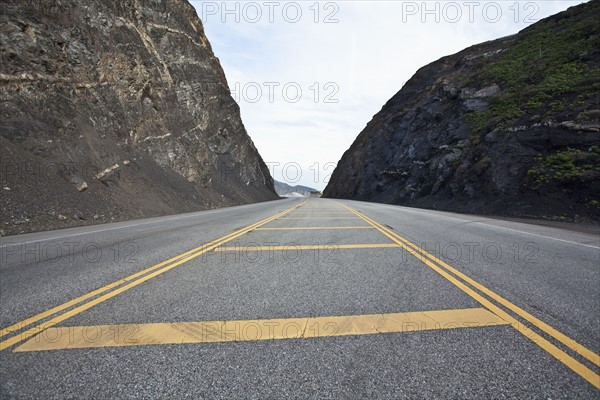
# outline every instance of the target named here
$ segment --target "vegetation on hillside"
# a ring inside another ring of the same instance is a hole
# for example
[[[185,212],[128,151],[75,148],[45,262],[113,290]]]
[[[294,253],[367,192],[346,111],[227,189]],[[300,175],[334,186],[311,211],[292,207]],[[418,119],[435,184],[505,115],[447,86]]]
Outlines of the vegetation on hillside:
[[[515,37],[515,42],[498,54],[495,59],[482,66],[470,84],[476,87],[485,87],[495,83],[500,85],[502,91],[490,99],[492,104],[487,110],[471,113],[468,117],[474,132],[481,133],[494,127],[507,128],[518,122],[522,124],[543,122],[560,115],[562,120],[577,120],[580,113],[598,106],[600,95],[600,36],[598,28],[598,20],[600,13],[600,2],[595,2],[589,12],[582,16],[578,14],[577,21],[568,14],[557,18],[552,18],[532,26]]]
[[[561,184],[591,182],[600,179],[600,146],[593,146],[586,151],[571,148],[554,153],[544,157],[540,156],[535,159],[539,164],[528,170],[528,174],[529,178],[540,184],[553,183],[557,183]]]

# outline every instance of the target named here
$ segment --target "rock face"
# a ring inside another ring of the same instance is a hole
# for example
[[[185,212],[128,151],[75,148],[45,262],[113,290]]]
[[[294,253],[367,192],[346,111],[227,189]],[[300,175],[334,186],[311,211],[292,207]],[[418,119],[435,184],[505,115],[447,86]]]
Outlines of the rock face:
[[[238,106],[231,97],[224,73],[212,50],[193,7],[186,0],[86,0],[47,0],[41,1],[3,0],[0,24],[1,61],[0,65],[1,165],[1,228],[8,234],[88,223],[197,210],[277,198],[271,176],[242,123]]]
[[[600,29],[600,1],[594,0],[541,21],[516,35],[474,46],[454,55],[443,58],[419,70],[405,86],[375,115],[341,159],[324,193],[326,197],[348,198],[455,211],[549,218],[553,219],[598,220],[600,215]]]

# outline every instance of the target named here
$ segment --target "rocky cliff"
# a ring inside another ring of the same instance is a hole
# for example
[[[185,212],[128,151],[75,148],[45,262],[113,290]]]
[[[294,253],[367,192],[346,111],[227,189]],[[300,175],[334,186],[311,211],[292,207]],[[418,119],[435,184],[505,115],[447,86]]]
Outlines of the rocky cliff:
[[[594,0],[541,21],[512,36],[474,46],[454,55],[443,58],[419,70],[405,86],[375,115],[341,159],[324,193],[325,197],[339,197],[463,212],[578,220],[599,220],[600,214],[600,1]]]
[[[2,0],[2,16],[0,22],[1,61],[0,66],[0,113],[1,173],[0,228],[6,233],[12,233],[189,211],[277,198],[271,176],[242,123],[238,106],[231,97],[223,70],[213,52],[193,7],[186,0],[86,0]]]

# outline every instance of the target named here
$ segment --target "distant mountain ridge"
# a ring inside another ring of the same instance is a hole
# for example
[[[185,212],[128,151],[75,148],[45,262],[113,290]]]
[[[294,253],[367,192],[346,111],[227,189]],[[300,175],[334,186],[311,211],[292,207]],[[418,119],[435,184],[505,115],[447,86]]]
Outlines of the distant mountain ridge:
[[[421,68],[396,95],[391,98],[366,126],[340,160],[324,192],[325,197],[346,198],[461,212],[582,221],[600,221],[600,26],[600,0],[592,0],[538,22],[515,35],[476,45]]]
[[[309,197],[317,195],[320,195],[320,192],[313,188],[308,187],[299,185],[293,186],[286,183],[275,180],[274,182],[275,190],[278,195],[282,197]]]

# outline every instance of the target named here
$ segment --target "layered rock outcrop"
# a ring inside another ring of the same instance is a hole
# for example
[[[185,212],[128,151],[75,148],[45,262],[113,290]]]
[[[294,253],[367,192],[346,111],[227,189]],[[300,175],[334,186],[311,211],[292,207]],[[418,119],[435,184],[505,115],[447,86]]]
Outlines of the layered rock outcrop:
[[[443,58],[419,70],[405,86],[371,120],[339,162],[324,193],[326,197],[348,198],[437,209],[476,213],[596,221],[600,218],[600,27],[600,1],[594,0],[541,21],[512,36],[474,46],[454,55]]]
[[[88,0],[55,0],[33,1],[11,0],[2,2],[0,84],[0,137],[2,160],[1,189],[1,228],[6,234],[80,224],[158,215],[275,199],[273,179],[243,125],[238,106],[230,95],[225,75],[204,33],[203,27],[193,7],[186,0]]]

